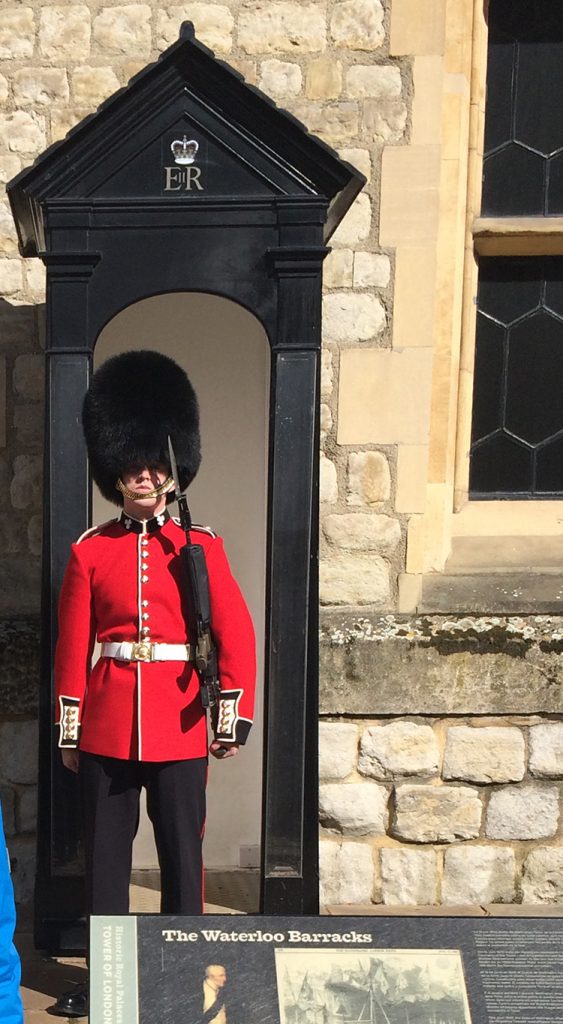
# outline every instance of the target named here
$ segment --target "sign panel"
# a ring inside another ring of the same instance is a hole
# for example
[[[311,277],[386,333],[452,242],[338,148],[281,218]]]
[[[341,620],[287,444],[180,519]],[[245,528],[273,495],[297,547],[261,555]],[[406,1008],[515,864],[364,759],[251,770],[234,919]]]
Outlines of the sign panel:
[[[255,917],[245,916],[173,917],[145,915],[136,917],[95,917],[91,923],[91,1024],[215,1024],[501,1024],[563,1024],[563,920],[550,918],[400,917]]]

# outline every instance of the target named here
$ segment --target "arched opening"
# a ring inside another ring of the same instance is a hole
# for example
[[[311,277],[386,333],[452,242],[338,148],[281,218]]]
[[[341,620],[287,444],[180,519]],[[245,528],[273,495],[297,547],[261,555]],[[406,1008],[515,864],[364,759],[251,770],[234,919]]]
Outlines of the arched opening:
[[[259,866],[262,771],[262,713],[264,656],[267,504],[267,481],[270,351],[267,335],[259,320],[238,304],[219,296],[197,292],[177,292],[157,295],[128,306],[112,318],[98,336],[94,356],[95,368],[111,356],[125,350],[151,348],[172,357],[186,370],[196,390],[200,404],[203,459],[201,469],[187,495],[194,522],[207,525],[223,536],[229,559],[249,605],[256,627],[259,676],[255,725],[248,743],[237,759],[210,764],[205,852],[206,867],[220,869]],[[153,870],[158,865],[150,824],[143,814],[134,852],[134,869]],[[116,510],[95,491],[93,495],[93,523],[101,523],[114,516]]]

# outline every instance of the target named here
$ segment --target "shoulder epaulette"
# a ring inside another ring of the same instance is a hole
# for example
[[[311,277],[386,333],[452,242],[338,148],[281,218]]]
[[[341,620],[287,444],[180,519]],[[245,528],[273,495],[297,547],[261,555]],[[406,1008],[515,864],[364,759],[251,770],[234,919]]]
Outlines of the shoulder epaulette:
[[[88,529],[81,534],[75,542],[76,544],[80,544],[83,540],[94,536],[101,532],[104,528],[117,522],[119,520],[115,518],[98,525],[94,526]]]
[[[215,539],[217,536],[216,532],[209,527],[198,524],[192,524],[191,530],[203,532]],[[175,523],[180,526],[182,521],[177,517],[172,517]]]
[[[218,537],[217,536],[216,532],[209,527],[198,524],[192,524],[192,530],[197,531],[203,532],[214,538]]]

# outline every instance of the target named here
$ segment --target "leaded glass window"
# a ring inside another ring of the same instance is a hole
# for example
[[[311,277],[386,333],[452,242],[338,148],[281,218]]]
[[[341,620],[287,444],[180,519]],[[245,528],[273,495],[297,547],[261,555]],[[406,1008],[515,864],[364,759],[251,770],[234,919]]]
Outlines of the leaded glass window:
[[[471,498],[563,497],[563,256],[489,256],[480,259],[469,489]],[[491,218],[515,217],[540,218],[563,214],[563,15],[563,0],[490,0],[482,215]]]

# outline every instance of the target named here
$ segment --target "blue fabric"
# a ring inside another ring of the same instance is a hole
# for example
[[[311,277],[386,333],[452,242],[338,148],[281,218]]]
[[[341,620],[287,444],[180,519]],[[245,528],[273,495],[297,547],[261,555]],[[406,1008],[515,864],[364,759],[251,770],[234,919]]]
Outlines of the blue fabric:
[[[19,956],[13,943],[16,916],[12,883],[10,875],[8,853],[5,843],[2,814],[0,804],[0,1020],[1,1024],[23,1024],[23,1010],[19,990],[21,972]]]

